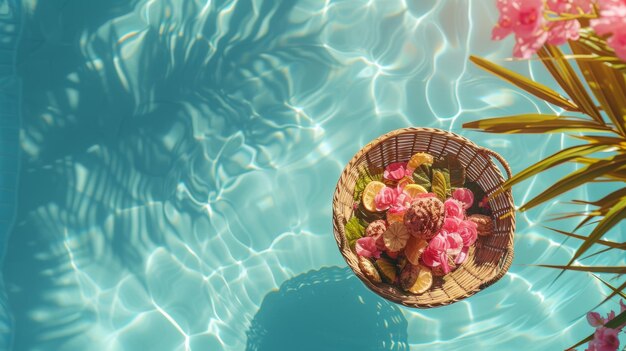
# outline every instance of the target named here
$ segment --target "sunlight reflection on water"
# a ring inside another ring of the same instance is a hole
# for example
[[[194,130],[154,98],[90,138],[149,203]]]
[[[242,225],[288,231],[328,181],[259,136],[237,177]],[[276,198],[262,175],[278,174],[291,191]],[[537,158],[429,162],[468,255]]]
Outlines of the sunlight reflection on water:
[[[450,129],[502,154],[516,172],[572,142],[556,136],[500,136],[464,131],[459,127],[467,121],[490,116],[537,111],[549,112],[551,108],[468,64],[470,53],[501,61],[509,55],[511,44],[487,40],[495,16],[493,6],[481,1],[405,1],[382,3],[371,1],[186,1],[120,0],[88,6],[81,1],[49,2],[26,1],[19,67],[24,86],[21,146],[23,154],[18,216],[3,269],[15,324],[15,349],[97,350],[231,350],[254,349],[248,333],[259,320],[280,329],[285,321],[268,319],[262,301],[284,308],[304,295],[309,303],[332,305],[347,292],[357,291],[369,305],[374,303],[401,327],[382,347],[389,350],[428,345],[431,350],[461,349],[469,344],[483,350],[519,349],[531,344],[547,350],[565,347],[591,332],[579,315],[601,300],[600,287],[584,275],[568,275],[552,286],[556,272],[525,266],[530,263],[564,263],[573,250],[539,225],[561,206],[551,204],[518,216],[515,260],[509,274],[495,285],[465,301],[443,308],[422,311],[393,306],[358,285],[346,270],[331,233],[331,199],[338,176],[349,159],[368,141],[390,130],[413,125]],[[558,168],[514,190],[518,206],[568,170]],[[337,331],[322,323],[303,330],[320,336],[318,350]],[[537,63],[518,62],[506,64],[524,73],[544,74]],[[296,283],[316,287],[289,296],[271,292]],[[303,272],[334,272],[337,285],[326,291],[318,275]],[[347,346],[361,343],[359,331],[349,327],[342,339]],[[365,312],[351,305],[343,313]],[[572,194],[587,199],[586,188]]]

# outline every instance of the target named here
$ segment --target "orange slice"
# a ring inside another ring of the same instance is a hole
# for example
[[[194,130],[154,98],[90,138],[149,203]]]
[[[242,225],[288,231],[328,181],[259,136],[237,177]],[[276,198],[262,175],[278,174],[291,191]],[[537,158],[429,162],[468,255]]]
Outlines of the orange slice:
[[[376,195],[386,186],[384,183],[377,181],[372,181],[367,184],[363,192],[362,197],[363,207],[364,205],[365,209],[371,212],[376,212],[375,199]]]
[[[414,170],[423,164],[426,164],[431,165],[433,162],[433,156],[430,155],[426,153],[419,152],[419,153],[414,154],[408,162],[407,167]]]
[[[405,186],[404,190],[411,198],[415,198],[417,195],[427,193],[427,191],[423,186],[416,184],[409,184]]]
[[[417,294],[421,294],[427,291],[431,287],[433,282],[433,278],[431,270],[427,267],[420,265],[420,270],[417,279],[413,285],[413,286],[408,289],[411,293]]]

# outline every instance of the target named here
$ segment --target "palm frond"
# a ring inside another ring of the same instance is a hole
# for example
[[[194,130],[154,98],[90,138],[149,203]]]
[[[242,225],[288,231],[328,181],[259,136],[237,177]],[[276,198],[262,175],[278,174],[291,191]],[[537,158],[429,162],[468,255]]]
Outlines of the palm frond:
[[[609,126],[603,125],[593,121],[575,117],[561,116],[545,114],[523,114],[503,117],[498,117],[474,121],[463,124],[463,128],[468,128],[480,130],[487,132],[496,133],[515,134],[513,133],[536,134],[571,132],[611,132],[614,130]]]
[[[503,67],[476,56],[470,56],[471,61],[481,68],[501,78],[534,95],[546,101],[569,111],[579,111],[579,108],[571,101],[546,86],[533,81],[527,78],[522,75],[507,69]]]
[[[546,45],[538,51],[538,55],[548,70],[563,89],[573,101],[580,109],[580,111],[590,116],[596,123],[604,124],[604,120],[592,99],[587,92],[582,83],[571,66],[558,47],[551,45]]]
[[[590,88],[598,101],[617,130],[620,135],[626,136],[626,122],[624,118],[626,114],[626,101],[623,96],[626,96],[626,85],[624,79],[624,74],[615,70],[601,62],[597,62],[581,60],[577,60],[578,65]],[[570,45],[574,53],[583,54],[591,53],[583,44],[571,41]]]
[[[608,212],[597,225],[588,237],[581,245],[570,260],[567,266],[571,266],[571,264],[594,244],[609,230],[615,226],[626,217],[626,197],[624,197],[609,210]]]
[[[617,168],[621,169],[622,167],[626,168],[626,158],[624,157],[617,156],[604,160],[602,160],[573,172],[566,176],[519,208],[520,211],[525,211],[581,185],[591,181],[597,178],[613,171]]]

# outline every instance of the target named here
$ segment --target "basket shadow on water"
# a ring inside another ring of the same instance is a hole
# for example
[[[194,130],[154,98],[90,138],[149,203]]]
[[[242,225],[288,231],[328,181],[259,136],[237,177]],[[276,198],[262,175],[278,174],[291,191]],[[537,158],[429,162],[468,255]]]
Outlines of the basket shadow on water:
[[[312,350],[385,350],[402,351],[409,350],[407,339],[407,321],[398,307],[369,293],[354,276],[349,268],[325,267],[317,271],[311,271],[293,278],[283,283],[279,290],[271,292],[265,297],[248,331],[247,351]]]
[[[357,153],[346,166],[340,177],[333,198],[333,224],[335,237],[340,251],[347,263],[366,286],[379,295],[391,301],[415,308],[429,308],[447,305],[466,298],[496,282],[506,273],[512,261],[515,224],[513,197],[510,190],[494,195],[501,187],[505,180],[501,172],[491,158],[498,160],[510,179],[511,173],[508,164],[499,154],[477,145],[464,137],[442,130],[430,128],[405,128],[390,132],[372,141]],[[375,170],[379,172],[387,165],[393,162],[407,162],[416,152],[426,152],[438,158],[447,155],[456,156],[466,169],[466,176],[469,181],[476,182],[485,193],[490,196],[489,204],[493,212],[494,232],[491,236],[479,237],[474,246],[470,248],[467,260],[453,272],[441,278],[436,277],[432,288],[424,294],[413,295],[386,283],[372,283],[359,269],[357,256],[348,245],[344,230],[345,222],[352,216],[354,201],[353,197],[355,184],[360,172]]]

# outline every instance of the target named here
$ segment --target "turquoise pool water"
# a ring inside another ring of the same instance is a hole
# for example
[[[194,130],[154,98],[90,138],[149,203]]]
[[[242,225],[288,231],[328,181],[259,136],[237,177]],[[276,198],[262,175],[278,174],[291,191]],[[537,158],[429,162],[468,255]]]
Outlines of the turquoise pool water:
[[[428,126],[454,131],[502,154],[516,172],[574,141],[557,136],[501,136],[462,131],[462,123],[479,118],[532,111],[552,112],[552,107],[531,98],[467,63],[470,53],[501,61],[510,56],[512,42],[490,42],[490,28],[496,20],[494,5],[488,1],[337,1],[83,0],[0,0],[3,87],[0,108],[4,168],[1,227],[4,289],[0,299],[0,349],[37,350],[559,350],[592,333],[582,315],[602,300],[607,290],[586,274],[566,274],[552,285],[557,272],[528,265],[532,263],[566,263],[576,245],[542,228],[551,215],[570,207],[554,201],[517,217],[516,256],[509,273],[498,283],[462,302],[431,310],[414,310],[391,304],[370,292],[348,271],[332,236],[331,197],[343,166],[366,142],[388,131],[405,126]],[[519,205],[571,169],[564,167],[544,174],[514,189],[515,203]],[[505,64],[540,81],[551,82],[537,61]],[[586,264],[624,264],[624,257],[614,254],[585,259]],[[582,187],[562,198],[595,198],[596,192]],[[609,233],[609,238],[624,240],[624,226]],[[575,222],[548,223],[571,230]],[[614,300],[598,309],[604,313],[618,304]]]

